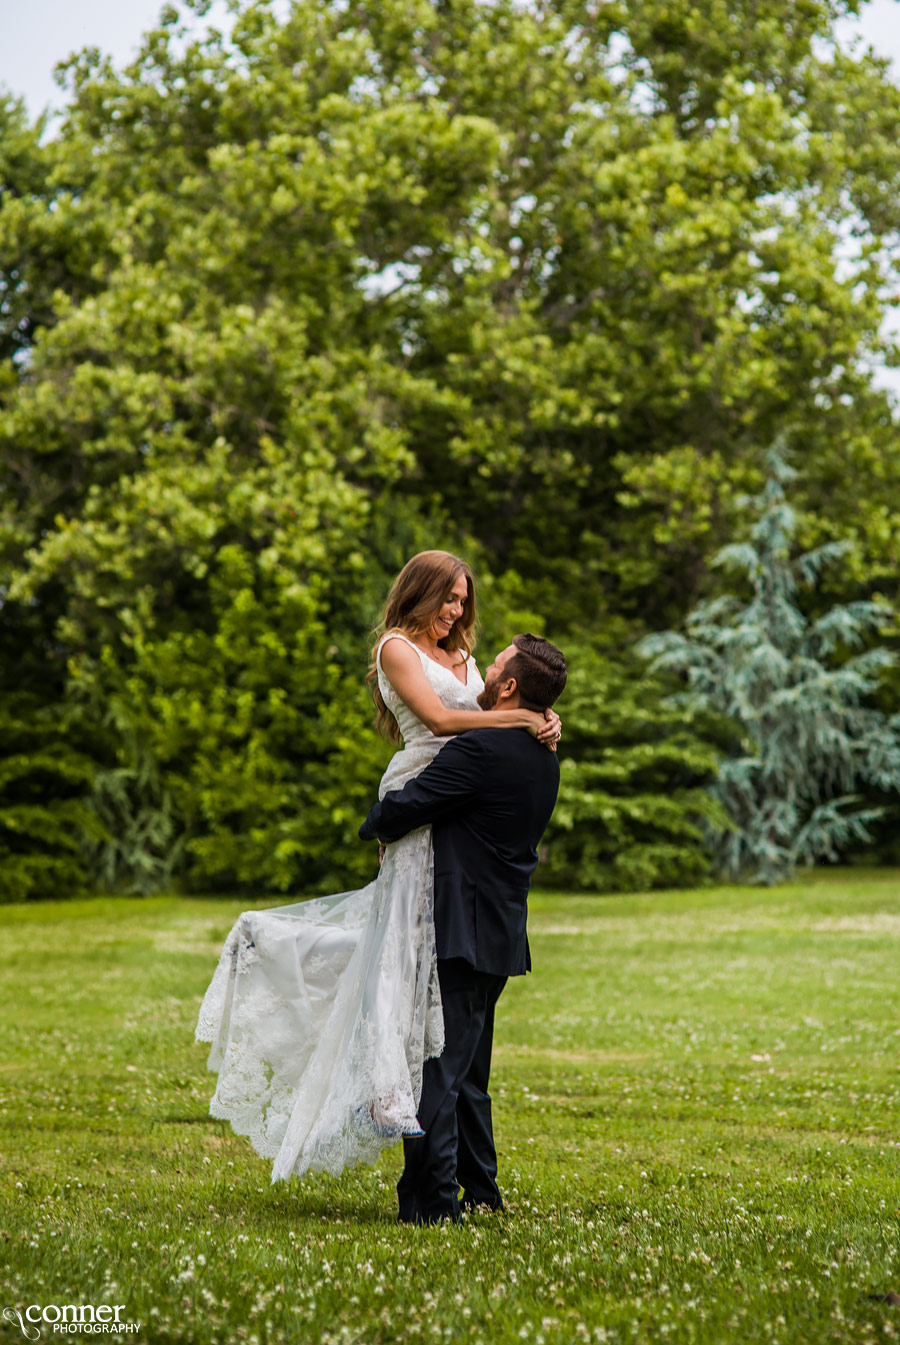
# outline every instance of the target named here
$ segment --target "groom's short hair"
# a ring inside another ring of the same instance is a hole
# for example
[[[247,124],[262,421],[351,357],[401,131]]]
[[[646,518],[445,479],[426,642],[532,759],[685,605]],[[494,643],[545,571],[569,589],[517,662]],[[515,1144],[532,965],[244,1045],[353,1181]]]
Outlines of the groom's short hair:
[[[545,638],[526,633],[516,635],[512,642],[517,652],[503,666],[502,679],[515,678],[520,699],[524,708],[542,711],[552,706],[564,689],[567,681],[567,666],[562,652]]]

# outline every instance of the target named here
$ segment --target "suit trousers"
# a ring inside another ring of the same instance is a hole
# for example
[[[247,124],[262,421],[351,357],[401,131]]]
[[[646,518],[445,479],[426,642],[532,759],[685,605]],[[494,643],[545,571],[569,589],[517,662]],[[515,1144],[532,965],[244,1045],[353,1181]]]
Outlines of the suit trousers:
[[[460,1186],[465,1190],[465,1206],[485,1203],[495,1209],[503,1206],[496,1180],[497,1164],[493,1137],[489,1083],[495,1006],[508,978],[479,972],[461,958],[438,961],[445,1030],[445,1047],[441,1056],[426,1061],[418,1117],[425,1134],[422,1138],[404,1139],[405,1168],[397,1187],[401,1222],[434,1223],[446,1218],[456,1221],[461,1217]]]

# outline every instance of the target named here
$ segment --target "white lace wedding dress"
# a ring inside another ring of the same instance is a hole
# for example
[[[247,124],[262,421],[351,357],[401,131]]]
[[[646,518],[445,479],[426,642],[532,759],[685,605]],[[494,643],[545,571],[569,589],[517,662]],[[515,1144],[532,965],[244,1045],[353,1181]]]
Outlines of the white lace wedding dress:
[[[318,1169],[335,1173],[360,1161],[373,1162],[382,1148],[406,1134],[420,1133],[416,1117],[424,1060],[443,1051],[444,1034],[434,946],[431,829],[421,828],[389,846],[376,880],[360,890],[241,915],[226,940],[220,962],[201,1006],[195,1038],[212,1043],[208,1064],[219,1076],[209,1112],[249,1138],[256,1152],[274,1160],[272,1181]],[[402,702],[382,670],[378,651],[378,683],[385,701],[399,723],[403,742],[381,780],[379,798],[420,773],[448,739],[434,736]],[[427,678],[447,708],[472,710],[484,685],[473,658],[467,659],[467,685],[416,647]]]

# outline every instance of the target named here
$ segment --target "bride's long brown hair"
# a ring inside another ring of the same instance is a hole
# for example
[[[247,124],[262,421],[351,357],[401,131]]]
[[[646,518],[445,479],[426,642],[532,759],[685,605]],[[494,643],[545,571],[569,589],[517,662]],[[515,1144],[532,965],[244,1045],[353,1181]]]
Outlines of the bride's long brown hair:
[[[438,641],[439,646],[449,651],[463,650],[467,657],[475,647],[476,601],[474,579],[470,568],[465,561],[445,551],[431,550],[417,554],[406,563],[389,591],[383,616],[376,629],[376,641],[372,651],[372,661],[366,678],[376,706],[376,725],[379,732],[390,741],[400,743],[401,735],[396,719],[385,703],[377,681],[377,652],[384,635],[390,631],[399,631],[413,639],[430,629],[456,580],[463,576],[467,587],[467,598],[462,615],[455,623],[449,635]]]

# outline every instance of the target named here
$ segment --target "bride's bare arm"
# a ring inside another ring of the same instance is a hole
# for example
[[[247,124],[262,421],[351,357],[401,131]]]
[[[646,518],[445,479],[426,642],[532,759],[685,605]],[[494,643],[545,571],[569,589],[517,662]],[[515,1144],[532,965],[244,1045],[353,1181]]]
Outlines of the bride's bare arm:
[[[471,730],[487,728],[526,728],[536,736],[549,730],[548,720],[540,713],[523,709],[495,710],[488,713],[480,711],[455,710],[445,707],[430,683],[422,667],[419,655],[411,646],[398,638],[384,641],[380,656],[381,666],[397,693],[413,713],[437,736],[451,736]]]

